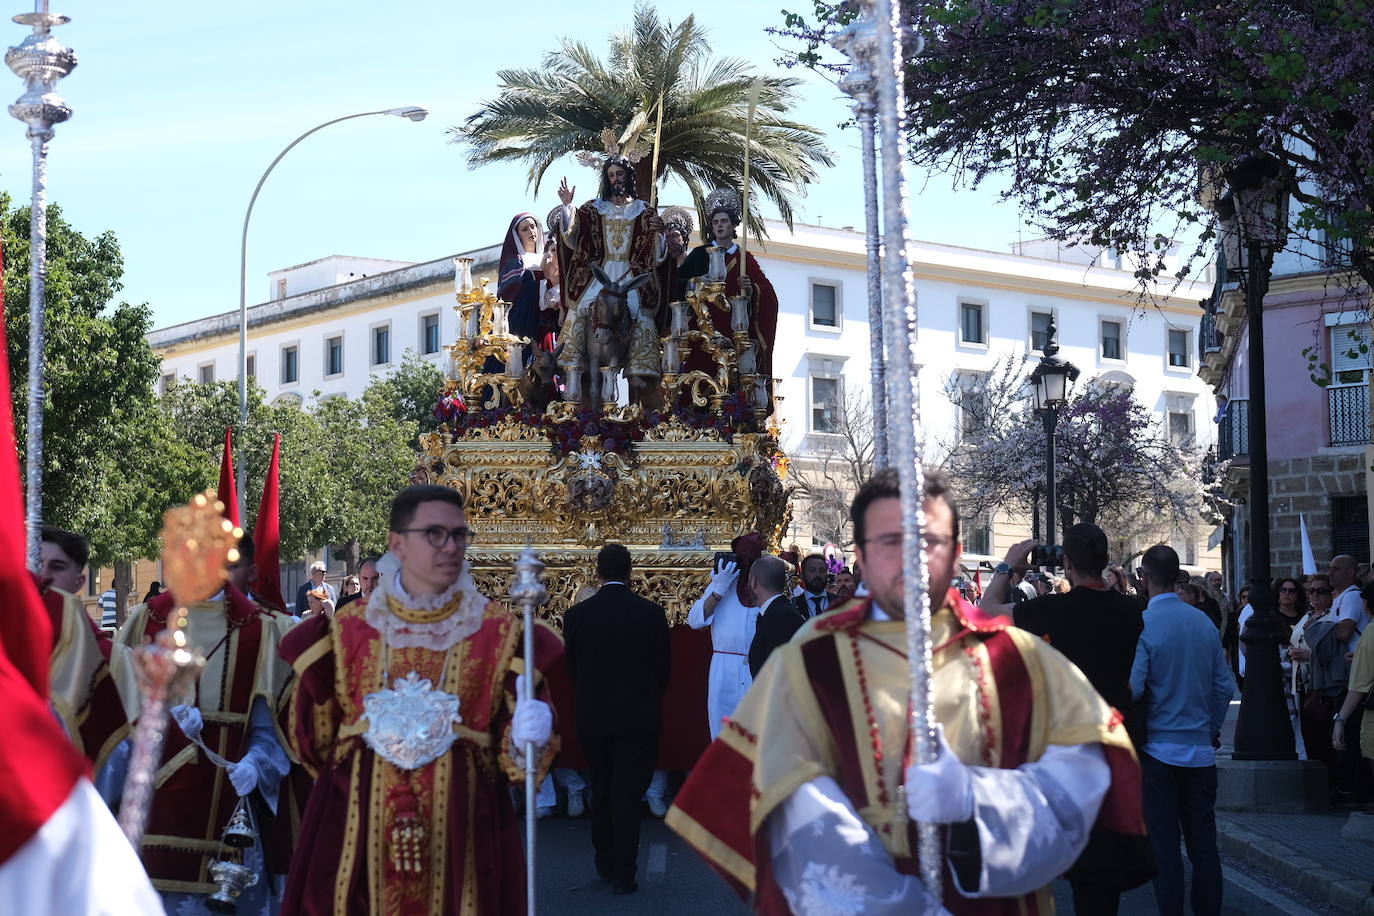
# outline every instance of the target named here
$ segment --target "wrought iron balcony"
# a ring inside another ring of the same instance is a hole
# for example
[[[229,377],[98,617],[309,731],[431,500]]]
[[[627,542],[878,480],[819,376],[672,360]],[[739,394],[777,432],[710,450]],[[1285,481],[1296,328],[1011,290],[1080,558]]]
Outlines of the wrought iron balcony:
[[[1369,389],[1367,384],[1327,388],[1331,437],[1331,446],[1366,444],[1370,441],[1370,418]]]
[[[1219,423],[1218,440],[1218,455],[1222,461],[1249,454],[1249,429],[1248,422],[1249,404],[1247,399],[1230,400],[1225,415]]]

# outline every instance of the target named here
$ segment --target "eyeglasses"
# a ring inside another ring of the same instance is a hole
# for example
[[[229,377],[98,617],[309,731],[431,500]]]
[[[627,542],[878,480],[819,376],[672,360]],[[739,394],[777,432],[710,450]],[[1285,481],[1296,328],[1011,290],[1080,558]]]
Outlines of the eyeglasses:
[[[1329,588],[1314,587],[1308,589],[1309,594],[1318,595],[1328,595],[1332,594],[1333,589]]]
[[[1296,593],[1297,589],[1291,586],[1284,586],[1279,589],[1280,593]]]
[[[456,527],[451,529],[436,525],[422,528],[415,528],[399,529],[397,533],[422,533],[429,545],[435,549],[442,549],[452,540],[455,545],[462,546],[471,540],[472,531],[464,526]]]

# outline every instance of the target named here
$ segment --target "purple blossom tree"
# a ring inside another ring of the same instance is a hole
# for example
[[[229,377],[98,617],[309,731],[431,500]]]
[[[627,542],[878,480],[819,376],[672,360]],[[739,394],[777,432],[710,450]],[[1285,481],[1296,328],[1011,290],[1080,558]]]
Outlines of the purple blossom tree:
[[[1199,523],[1215,523],[1205,452],[1190,441],[1172,441],[1149,411],[1121,386],[1093,381],[1078,385],[1067,406],[1060,411],[1056,435],[1057,515],[1063,529],[1080,521],[1101,525],[1120,544],[1193,531]],[[945,463],[966,516],[992,510],[1030,517],[1046,480],[1044,427],[1023,395],[1028,363],[1014,356],[999,362],[992,371],[980,376],[951,375],[944,389],[961,417],[956,441],[945,443],[948,454]]]
[[[1198,247],[1178,274],[1211,253],[1214,233],[1208,202],[1223,168],[1247,154],[1268,153],[1278,160],[1290,191],[1299,202],[1291,245],[1303,239],[1328,255],[1328,263],[1351,266],[1370,289],[1374,284],[1374,102],[1369,91],[1374,68],[1374,5],[1368,0],[1138,0],[934,0],[906,6],[926,40],[926,52],[907,63],[909,150],[915,164],[976,183],[995,173],[1011,182],[1004,196],[1017,201],[1032,222],[1055,239],[1136,253],[1142,281],[1162,273],[1169,240],[1195,224],[1203,227]],[[795,43],[785,62],[840,73],[846,67],[827,42],[853,15],[847,4],[814,3],[808,14],[786,13],[777,33]]]

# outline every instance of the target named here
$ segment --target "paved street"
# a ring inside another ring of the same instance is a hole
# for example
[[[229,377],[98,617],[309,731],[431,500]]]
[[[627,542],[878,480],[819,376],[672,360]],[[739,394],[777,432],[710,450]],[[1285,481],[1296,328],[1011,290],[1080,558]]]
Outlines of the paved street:
[[[707,913],[716,916],[747,914],[750,910],[731,893],[723,881],[658,820],[645,817],[639,871],[640,892],[618,897],[596,878],[590,855],[590,821],[559,818],[540,821],[540,912],[557,916],[579,916],[583,914],[652,914],[658,916]],[[1226,875],[1223,916],[1327,916],[1335,911],[1301,905],[1267,884],[1266,878],[1244,868],[1236,861],[1224,860]],[[1152,916],[1157,913],[1152,889],[1148,885],[1125,896],[1120,916]],[[1061,915],[1073,914],[1069,889],[1065,882],[1055,883],[1057,910]]]

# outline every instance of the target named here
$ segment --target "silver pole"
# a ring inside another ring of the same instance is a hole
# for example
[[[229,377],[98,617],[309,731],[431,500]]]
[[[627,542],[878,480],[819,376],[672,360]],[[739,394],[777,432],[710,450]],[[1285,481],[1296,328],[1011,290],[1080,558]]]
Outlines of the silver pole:
[[[928,570],[922,543],[924,473],[917,434],[920,429],[920,390],[914,369],[916,361],[917,302],[907,249],[905,103],[903,85],[907,52],[903,39],[912,39],[911,56],[921,53],[921,39],[904,28],[900,0],[866,0],[877,30],[876,75],[883,169],[883,206],[885,246],[883,250],[884,334],[893,347],[891,368],[886,377],[891,430],[890,458],[898,470],[902,496],[902,521],[905,544],[914,546],[904,551],[903,576],[905,583],[904,612],[911,679],[911,738],[914,763],[933,763],[937,750],[931,679],[933,667],[930,634],[931,607]],[[943,866],[938,826],[920,822],[917,826],[920,872],[928,893],[939,901],[943,886]]]
[[[871,405],[874,441],[874,466],[880,469],[889,465],[885,353],[883,334],[880,213],[875,136],[876,99],[872,66],[877,35],[870,17],[859,17],[837,35],[831,43],[850,58],[851,69],[839,83],[839,88],[854,99],[854,111],[860,129],[865,205],[868,316],[870,332],[870,359]]]
[[[70,17],[49,13],[46,0],[35,0],[35,11],[12,17],[17,24],[32,26],[33,32],[18,45],[8,48],[4,62],[25,82],[26,90],[9,108],[10,115],[28,125],[27,135],[32,145],[32,188],[30,234],[29,351],[26,444],[26,515],[28,564],[34,572],[39,572],[42,516],[44,403],[47,214],[46,183],[48,143],[54,135],[54,126],[71,118],[71,109],[55,92],[56,84],[77,66],[77,55],[50,35],[51,27],[68,23]]]
[[[333,119],[313,127],[288,144],[274,159],[258,180],[245,213],[241,237],[238,382],[239,412],[240,427],[237,431],[242,442],[248,419],[247,380],[247,340],[248,324],[246,299],[247,279],[247,243],[249,226],[253,209],[263,185],[278,163],[296,146],[308,137],[324,128],[347,120],[375,115],[389,115],[403,117],[418,122],[427,117],[428,111],[419,105],[358,113]],[[236,468],[236,484],[240,519],[246,526],[247,518],[245,506],[246,492],[246,462],[238,461]]]
[[[510,590],[513,601],[521,608],[523,620],[524,686],[519,700],[524,701],[532,700],[536,673],[534,646],[535,609],[549,598],[548,592],[540,578],[545,567],[532,546],[526,546],[515,565],[515,577]],[[537,749],[533,742],[526,742],[524,750],[525,767],[525,784],[527,913],[532,916],[536,913],[536,841]]]

